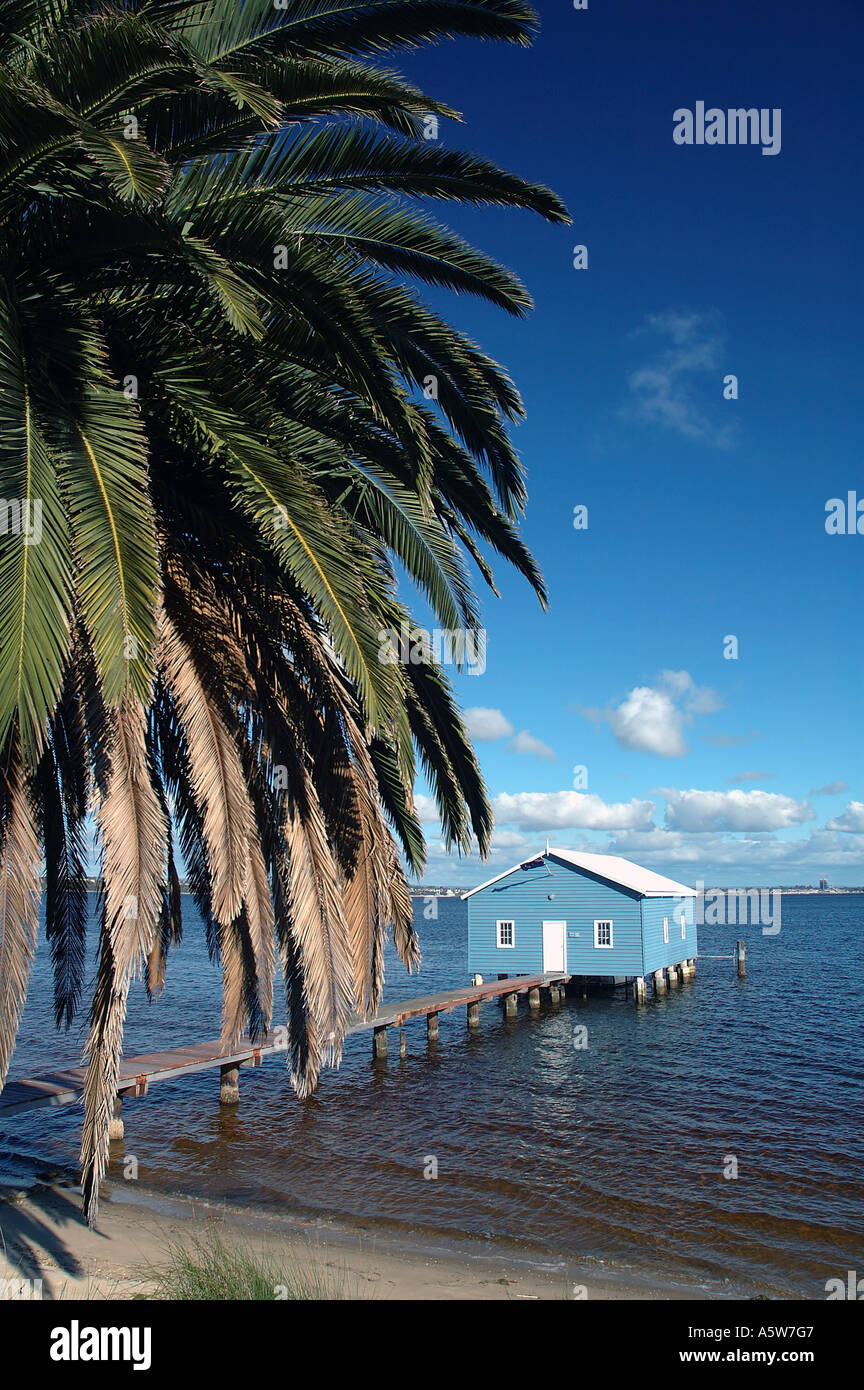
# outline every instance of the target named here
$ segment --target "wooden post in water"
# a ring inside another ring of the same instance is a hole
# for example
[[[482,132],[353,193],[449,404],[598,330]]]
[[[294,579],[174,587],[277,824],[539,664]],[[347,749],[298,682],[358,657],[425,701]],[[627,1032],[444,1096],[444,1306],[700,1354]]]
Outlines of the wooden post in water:
[[[528,1000],[530,1009],[535,1010],[539,1010],[541,1002],[540,997],[540,989],[536,987],[528,990]]]
[[[437,1043],[439,1035],[439,1017],[438,1013],[431,1013],[427,1015],[427,1042],[432,1043]]]
[[[407,1036],[404,1027],[400,1029],[399,1040],[399,1052],[400,1058],[405,1058],[407,1050]]]
[[[666,994],[666,982],[664,973],[661,969],[653,972],[653,983],[655,998]]]
[[[373,1059],[386,1059],[387,1055],[387,1031],[386,1026],[373,1028]]]
[[[118,1095],[114,1098],[112,1110],[112,1116],[109,1122],[109,1141],[123,1141],[125,1132],[124,1123],[122,1116],[122,1098]]]
[[[736,949],[737,971],[738,978],[746,978],[746,943],[742,940],[736,941]]]
[[[669,989],[674,989],[679,987],[680,983],[679,969],[677,964],[672,964],[667,969]]]
[[[480,1005],[479,1001],[468,1002],[467,1009],[467,1025],[469,1029],[475,1029],[479,1027],[480,1019]]]
[[[220,1105],[235,1105],[239,1103],[239,1067],[235,1064],[229,1064],[220,1066]]]
[[[516,1017],[518,1010],[518,997],[516,993],[512,993],[504,996],[504,1004],[505,1016],[509,1018]]]
[[[634,1002],[638,1005],[645,1005],[647,997],[645,976],[636,976],[633,981],[633,994]]]
[[[551,1005],[559,1005],[561,996],[558,986],[554,983],[549,986],[549,1000]]]

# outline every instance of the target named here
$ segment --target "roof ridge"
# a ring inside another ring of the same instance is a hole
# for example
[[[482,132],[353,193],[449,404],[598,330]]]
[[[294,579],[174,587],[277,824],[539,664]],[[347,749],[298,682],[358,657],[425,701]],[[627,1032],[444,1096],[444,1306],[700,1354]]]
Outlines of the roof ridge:
[[[544,861],[548,858],[557,858],[562,862],[585,873],[592,873],[619,887],[635,892],[641,897],[675,896],[698,896],[697,890],[650,869],[645,868],[622,856],[570,850],[562,847],[549,846],[547,841],[547,849],[525,858],[501,873],[461,895],[463,901],[520,869],[525,869],[539,861]],[[622,874],[620,870],[616,873],[611,867],[616,864],[624,865],[633,870],[632,874]],[[603,866],[613,871],[604,873]]]

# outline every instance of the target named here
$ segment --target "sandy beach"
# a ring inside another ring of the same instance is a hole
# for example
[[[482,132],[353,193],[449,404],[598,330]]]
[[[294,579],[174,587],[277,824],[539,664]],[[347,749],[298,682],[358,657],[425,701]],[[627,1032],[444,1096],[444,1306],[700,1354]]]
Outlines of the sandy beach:
[[[268,1214],[192,1200],[113,1190],[105,1192],[96,1229],[89,1230],[83,1219],[78,1189],[47,1185],[0,1201],[0,1278],[42,1278],[44,1298],[119,1300],[152,1296],[156,1288],[154,1271],[165,1266],[168,1246],[200,1240],[215,1229],[226,1244],[236,1242],[310,1278],[335,1298],[388,1300],[558,1300],[587,1296],[577,1291],[583,1285],[589,1299],[669,1299],[706,1296],[702,1290],[653,1286],[586,1270],[538,1268],[516,1255],[476,1256],[463,1250],[406,1249],[369,1232],[307,1230]]]

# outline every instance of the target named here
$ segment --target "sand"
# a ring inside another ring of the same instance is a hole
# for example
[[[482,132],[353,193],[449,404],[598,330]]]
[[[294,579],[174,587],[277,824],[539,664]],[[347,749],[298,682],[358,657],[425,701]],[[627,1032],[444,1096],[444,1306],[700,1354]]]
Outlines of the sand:
[[[42,1278],[44,1298],[121,1300],[150,1295],[155,1291],[154,1271],[165,1267],[168,1246],[189,1243],[215,1229],[226,1244],[236,1242],[279,1261],[280,1265],[311,1275],[327,1297],[382,1300],[458,1300],[635,1299],[705,1297],[704,1290],[665,1287],[586,1269],[540,1267],[516,1253],[476,1254],[464,1248],[430,1249],[400,1244],[371,1232],[323,1230],[273,1215],[183,1198],[166,1198],[144,1192],[113,1188],[104,1193],[97,1224],[91,1231],[83,1220],[80,1191],[71,1187],[46,1185],[0,1200],[0,1278]]]

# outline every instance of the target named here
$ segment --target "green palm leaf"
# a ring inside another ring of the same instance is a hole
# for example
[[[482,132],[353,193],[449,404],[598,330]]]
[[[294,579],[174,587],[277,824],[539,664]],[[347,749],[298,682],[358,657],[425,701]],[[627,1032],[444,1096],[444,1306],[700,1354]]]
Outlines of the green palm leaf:
[[[76,415],[69,419],[61,482],[66,496],[78,574],[77,589],[81,610],[91,641],[108,703],[117,706],[131,690],[141,699],[149,695],[152,672],[157,565],[154,521],[148,486],[145,438],[134,408],[115,387],[94,387]]]
[[[71,602],[71,559],[69,529],[57,486],[54,462],[35,410],[11,307],[4,296],[0,296],[0,549],[0,747],[5,746],[12,723],[17,723],[24,753],[32,762],[42,747],[46,726],[59,698],[68,643]]]

